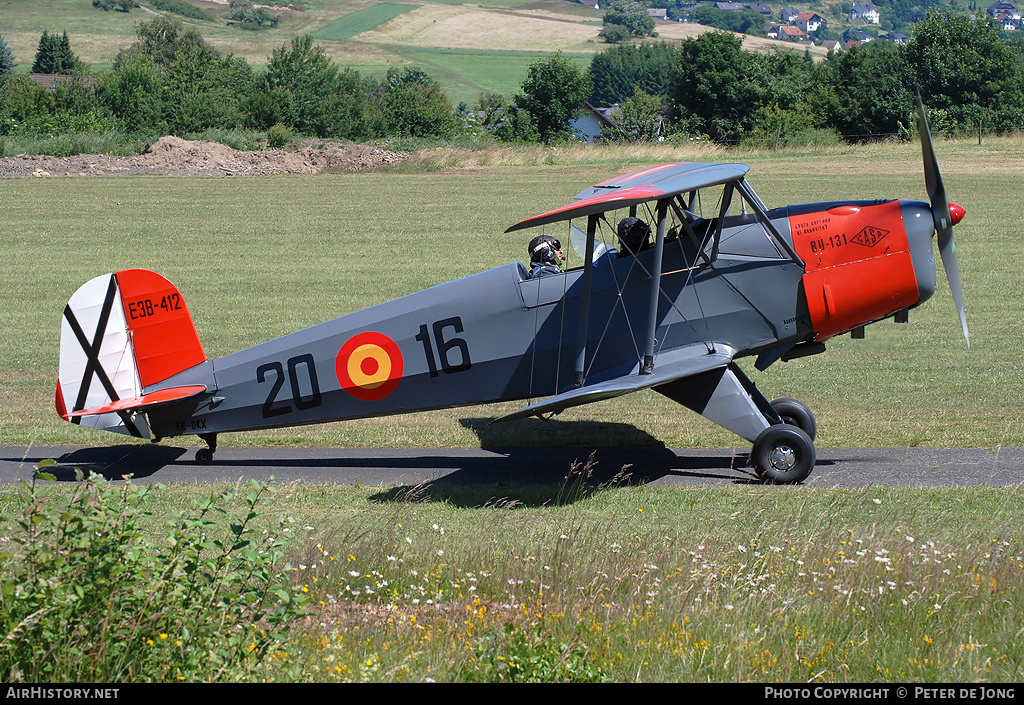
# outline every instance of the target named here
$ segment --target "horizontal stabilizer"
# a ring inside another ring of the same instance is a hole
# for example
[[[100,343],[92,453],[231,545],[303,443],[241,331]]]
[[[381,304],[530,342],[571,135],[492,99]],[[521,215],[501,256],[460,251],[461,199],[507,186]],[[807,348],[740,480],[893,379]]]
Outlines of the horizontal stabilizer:
[[[688,346],[656,357],[654,371],[650,374],[639,374],[639,362],[629,374],[562,393],[499,418],[495,422],[525,418],[550,413],[559,413],[565,409],[612,398],[640,390],[657,386],[711,370],[728,366],[737,351],[727,346],[717,345],[709,352],[704,343]]]
[[[203,385],[191,385],[163,389],[152,393],[130,398],[125,398],[105,404],[86,409],[74,411],[67,413],[67,417],[79,417],[126,411],[150,411],[161,406],[191,398],[207,391],[207,387]]]

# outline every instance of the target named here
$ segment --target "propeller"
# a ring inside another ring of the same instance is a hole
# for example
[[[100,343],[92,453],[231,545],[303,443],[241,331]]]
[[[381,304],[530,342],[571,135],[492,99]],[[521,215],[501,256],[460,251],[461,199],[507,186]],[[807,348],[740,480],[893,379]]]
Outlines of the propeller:
[[[917,95],[919,113],[919,129],[922,145],[925,180],[936,232],[939,251],[962,326],[965,342],[970,346],[961,282],[953,235],[953,227],[963,216],[963,209],[956,205],[956,219],[948,202],[935,155],[924,107],[919,89]]]

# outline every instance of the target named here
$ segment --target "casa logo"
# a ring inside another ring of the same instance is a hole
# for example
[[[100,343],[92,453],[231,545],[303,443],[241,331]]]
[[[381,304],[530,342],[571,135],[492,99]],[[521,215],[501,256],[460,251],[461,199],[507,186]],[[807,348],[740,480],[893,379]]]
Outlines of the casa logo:
[[[889,231],[870,226],[867,226],[851,239],[851,242],[869,247],[873,247],[878,243],[885,238]]]
[[[401,352],[396,343],[386,335],[375,332],[364,332],[351,337],[341,348],[336,359],[336,374],[342,389],[355,398],[366,401],[374,401],[383,399],[393,392],[400,382],[403,374],[403,360]]]

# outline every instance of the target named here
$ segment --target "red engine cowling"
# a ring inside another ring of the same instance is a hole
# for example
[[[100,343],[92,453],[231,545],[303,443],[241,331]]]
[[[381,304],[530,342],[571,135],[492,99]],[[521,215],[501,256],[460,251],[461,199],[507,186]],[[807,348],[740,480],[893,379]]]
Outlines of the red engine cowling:
[[[869,205],[839,205],[817,212],[789,217],[795,251],[807,265],[803,281],[808,306],[817,340],[822,340],[883,318],[918,302],[920,297],[899,200]]]

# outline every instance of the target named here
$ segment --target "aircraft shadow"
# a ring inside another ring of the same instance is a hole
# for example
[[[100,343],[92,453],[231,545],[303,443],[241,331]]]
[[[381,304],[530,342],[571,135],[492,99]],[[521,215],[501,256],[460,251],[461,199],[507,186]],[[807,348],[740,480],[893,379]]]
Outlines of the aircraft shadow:
[[[118,480],[130,474],[134,479],[148,477],[173,464],[183,455],[188,453],[188,449],[174,446],[148,445],[120,445],[83,448],[63,455],[58,458],[26,457],[24,462],[36,464],[47,459],[52,459],[57,463],[40,469],[61,482],[75,482],[80,471],[83,477],[93,473],[109,480]]]

